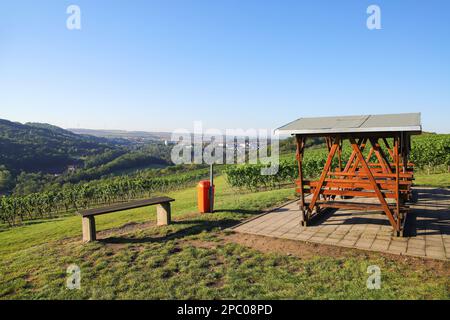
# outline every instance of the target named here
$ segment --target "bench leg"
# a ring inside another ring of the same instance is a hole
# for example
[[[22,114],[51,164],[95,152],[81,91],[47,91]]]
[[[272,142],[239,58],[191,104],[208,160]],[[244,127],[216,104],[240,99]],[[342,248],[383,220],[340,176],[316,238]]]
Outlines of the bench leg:
[[[169,225],[171,222],[171,207],[170,203],[163,203],[157,205],[157,224],[158,226]]]
[[[95,220],[94,216],[89,216],[87,217],[82,217],[82,226],[83,238],[83,242],[88,242],[95,241],[96,239],[96,235]]]

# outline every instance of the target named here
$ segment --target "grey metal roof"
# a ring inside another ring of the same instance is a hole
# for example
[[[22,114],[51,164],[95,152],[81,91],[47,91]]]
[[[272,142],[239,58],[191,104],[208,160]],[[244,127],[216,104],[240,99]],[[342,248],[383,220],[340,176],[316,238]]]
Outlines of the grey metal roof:
[[[275,130],[280,134],[311,134],[334,133],[373,132],[396,132],[400,131],[421,133],[421,117],[420,113],[405,113],[403,114],[369,115],[351,116],[326,117],[308,118],[300,118],[281,127]]]

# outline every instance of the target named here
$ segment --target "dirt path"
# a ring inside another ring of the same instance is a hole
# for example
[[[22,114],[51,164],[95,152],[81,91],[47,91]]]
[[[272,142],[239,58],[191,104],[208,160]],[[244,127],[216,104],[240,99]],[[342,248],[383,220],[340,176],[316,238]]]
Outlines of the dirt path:
[[[220,237],[223,243],[236,243],[243,246],[257,250],[264,253],[275,253],[293,256],[303,259],[309,259],[315,256],[325,256],[339,258],[343,258],[355,256],[363,256],[367,258],[378,256],[382,256],[390,260],[406,263],[416,269],[428,269],[433,270],[437,273],[450,277],[450,263],[445,261],[428,259],[369,251],[312,243],[302,241],[274,238],[256,235],[237,233],[232,233],[227,235],[221,235]]]

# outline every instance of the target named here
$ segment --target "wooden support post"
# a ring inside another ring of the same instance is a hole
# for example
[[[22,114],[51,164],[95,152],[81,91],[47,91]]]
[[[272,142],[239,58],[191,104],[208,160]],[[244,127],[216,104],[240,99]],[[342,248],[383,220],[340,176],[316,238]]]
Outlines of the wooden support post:
[[[386,138],[383,138],[383,141],[386,147],[387,148],[393,162],[394,160],[395,162],[394,155],[394,154]]]
[[[296,155],[298,166],[298,181],[299,181],[298,185],[300,192],[300,210],[301,214],[300,218],[301,224],[302,226],[306,226],[308,218],[305,206],[304,189],[302,165],[303,153],[304,152],[305,138],[299,135],[296,135]]]
[[[82,217],[82,224],[83,242],[89,242],[94,241],[96,240],[96,236],[95,217],[93,216],[85,216],[87,217]]]
[[[330,151],[332,143],[331,142],[331,138],[327,136],[326,135],[325,139],[328,151]]]
[[[355,161],[356,157],[356,154],[353,150],[347,162],[345,168],[344,166],[343,172],[349,172],[349,171],[352,166],[354,161]],[[364,138],[360,138],[358,142],[358,146],[360,146],[364,151],[365,143],[366,139]]]
[[[338,152],[338,166],[339,172],[342,172],[342,139],[339,143]]]
[[[388,173],[392,173],[392,170],[390,166],[389,162],[384,153],[379,143],[377,138],[371,138],[370,141],[378,161],[380,164],[384,172]]]
[[[171,207],[170,202],[165,202],[167,203],[162,203],[157,205],[157,224],[158,226],[169,225],[171,222]]]
[[[338,151],[338,169],[336,169],[340,172],[342,172],[342,153],[343,141],[342,138],[339,142]],[[336,197],[336,195],[332,195],[331,198],[334,200]],[[331,190],[331,186],[329,189]]]
[[[337,136],[331,148],[329,153],[324,167],[320,178],[311,200],[309,207],[309,211],[312,212],[315,206],[319,196],[326,177],[331,166],[334,155],[335,154],[338,147],[339,142],[339,138]]]
[[[373,154],[374,150],[374,149],[375,148],[371,147],[368,154],[366,158],[366,162],[370,162],[370,160]]]
[[[371,184],[374,191],[381,204],[381,205],[389,220],[394,229],[397,230],[397,224],[387,203],[382,193],[379,188],[373,175],[358,146],[353,138],[350,138],[351,145],[357,156],[362,165],[362,167],[365,172],[368,179]]]
[[[399,189],[400,171],[399,162],[400,164],[399,157],[400,159],[399,146],[399,137],[395,137],[394,140],[394,148],[396,177],[395,178],[395,191],[396,211],[397,221],[396,230],[397,236],[400,236],[401,234],[402,223],[402,219],[400,211],[400,194]]]
[[[404,174],[407,170],[408,164],[408,154],[409,152],[407,140],[409,138],[407,134],[403,132],[401,134],[401,142],[400,140],[402,159],[403,168],[403,172]]]
[[[355,162],[354,166],[350,169],[350,172],[355,172],[359,165],[359,159],[360,158],[356,157],[356,151],[355,154]],[[360,151],[363,152],[367,144],[367,138],[363,138],[362,143],[358,145]],[[373,151],[369,151],[369,156],[368,156],[370,159],[371,153]],[[354,150],[353,151],[354,153]]]

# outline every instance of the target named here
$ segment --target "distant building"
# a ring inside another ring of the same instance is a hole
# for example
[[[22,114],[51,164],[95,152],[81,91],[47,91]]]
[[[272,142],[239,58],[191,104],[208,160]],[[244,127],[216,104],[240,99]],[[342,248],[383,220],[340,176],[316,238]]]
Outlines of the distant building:
[[[77,170],[77,166],[75,165],[69,165],[67,168],[68,173],[73,173]]]

